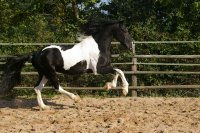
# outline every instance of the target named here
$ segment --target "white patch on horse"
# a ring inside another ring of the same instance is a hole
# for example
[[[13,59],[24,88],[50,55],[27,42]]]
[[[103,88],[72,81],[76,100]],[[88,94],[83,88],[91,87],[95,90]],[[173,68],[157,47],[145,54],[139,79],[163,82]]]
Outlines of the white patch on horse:
[[[127,81],[123,72],[121,71],[123,70],[118,69],[114,69],[119,75],[121,78],[122,82],[122,86],[123,94],[126,96],[128,93],[128,87],[129,85]]]
[[[103,87],[108,90],[112,88],[112,87],[116,87],[117,86],[117,82],[119,74],[117,72],[115,76],[114,74],[114,77],[112,81],[113,82],[107,82],[105,86]]]
[[[60,86],[59,87],[58,92],[59,92],[66,95],[72,99],[76,102],[78,102],[80,100],[79,96],[74,95],[74,94],[69,92],[65,90]]]
[[[97,74],[97,63],[99,58],[99,54],[100,52],[98,46],[98,45],[92,36],[89,36],[89,37],[85,39],[81,42],[75,45],[70,49],[63,51],[60,46],[54,46],[56,45],[49,46],[43,49],[43,50],[51,48],[58,48],[61,53],[64,63],[63,69],[68,70],[79,62],[83,61],[84,59],[87,63],[87,65],[86,69],[92,69],[93,73],[96,74]]]
[[[61,49],[61,47],[60,46],[52,45],[50,46],[48,46],[41,50],[43,51],[47,49],[54,48]]]
[[[41,92],[42,88],[44,87],[48,80],[47,79],[44,75],[42,79],[39,84],[39,85],[34,88],[35,92],[36,92],[37,96],[38,105],[43,109],[47,108],[49,107],[45,105],[42,99]]]

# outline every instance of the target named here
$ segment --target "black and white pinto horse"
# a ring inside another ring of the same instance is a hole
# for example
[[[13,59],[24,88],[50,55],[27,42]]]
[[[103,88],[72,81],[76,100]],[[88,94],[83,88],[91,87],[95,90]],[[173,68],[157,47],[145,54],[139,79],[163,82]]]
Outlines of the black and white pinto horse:
[[[75,45],[71,48],[67,48],[66,46],[57,46],[53,45],[45,47],[41,51],[26,55],[22,56],[15,57],[9,60],[6,64],[6,68],[4,72],[1,86],[0,93],[4,93],[7,92],[20,82],[21,78],[21,70],[24,65],[26,61],[31,61],[33,65],[38,72],[39,76],[39,80],[36,84],[34,89],[37,95],[38,104],[42,109],[49,108],[48,106],[44,104],[41,94],[42,89],[49,80],[50,82],[57,91],[64,94],[68,96],[75,101],[79,101],[80,97],[63,89],[59,84],[58,76],[56,72],[67,74],[84,74],[82,73],[106,74],[108,73],[115,74],[113,81],[106,83],[105,88],[109,89],[112,87],[116,87],[117,83],[118,75],[122,80],[122,86],[123,94],[127,96],[128,90],[128,83],[123,73],[120,69],[114,68],[110,65],[111,63],[111,53],[110,48],[113,37],[115,38],[123,45],[130,50],[132,47],[132,42],[127,29],[124,24],[120,21],[110,20],[89,20],[82,28],[83,30],[88,37],[83,40]]]

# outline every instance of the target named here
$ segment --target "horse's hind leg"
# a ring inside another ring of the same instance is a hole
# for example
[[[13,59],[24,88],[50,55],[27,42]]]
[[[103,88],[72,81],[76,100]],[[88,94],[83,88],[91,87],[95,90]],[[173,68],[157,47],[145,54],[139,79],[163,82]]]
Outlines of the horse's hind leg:
[[[80,100],[79,96],[74,95],[74,94],[67,91],[62,88],[59,84],[58,78],[55,70],[53,68],[47,73],[46,74],[46,75],[49,80],[52,84],[53,86],[56,90],[57,91],[68,96],[68,97],[72,99],[76,102],[78,102]]]
[[[72,99],[76,102],[79,102],[80,101],[80,97],[75,95],[74,94],[69,92],[65,90],[60,86],[59,87],[58,92],[59,92],[66,95]]]
[[[36,85],[34,89],[37,95],[38,106],[39,104],[40,108],[45,109],[49,108],[49,107],[45,105],[42,99],[41,92],[43,87],[44,87],[48,80],[47,79],[44,75],[40,75],[39,78],[38,83],[37,81]]]

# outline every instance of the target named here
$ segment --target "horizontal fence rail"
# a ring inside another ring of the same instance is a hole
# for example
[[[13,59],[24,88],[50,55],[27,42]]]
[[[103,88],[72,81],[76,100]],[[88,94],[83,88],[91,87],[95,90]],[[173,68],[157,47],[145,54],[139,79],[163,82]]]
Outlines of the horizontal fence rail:
[[[135,44],[178,44],[191,43],[200,43],[200,41],[134,41]]]
[[[200,89],[200,85],[161,85],[159,86],[129,86],[129,89],[134,90],[141,91],[141,89],[147,89],[151,90],[156,89],[178,89],[176,88],[183,89],[189,89],[187,88],[196,89]],[[103,87],[62,87],[63,89],[70,90],[105,90],[105,88]],[[19,86],[14,88],[18,89],[33,89],[33,87],[25,87],[24,87]],[[115,87],[113,88],[111,89],[113,90],[121,90],[121,87]],[[53,87],[49,86],[45,86],[47,87],[44,87],[44,89],[50,89]]]
[[[200,41],[135,41],[132,43],[137,44],[176,44],[191,43],[200,43]],[[71,43],[0,43],[0,45],[4,46],[8,45],[7,46],[13,45],[14,46],[20,46],[18,45],[24,46],[22,45],[26,46],[28,45],[31,46],[29,45],[33,46],[36,45],[34,46],[43,45],[73,45],[77,43],[73,42]],[[110,44],[121,44],[118,42],[113,42]]]
[[[185,71],[184,72],[182,71],[139,71],[135,72],[131,71],[124,71],[123,70],[124,74],[131,75],[135,74],[134,75],[149,74],[174,74],[185,75],[189,74],[200,75],[200,72],[193,72],[187,71],[189,72]],[[38,73],[36,72],[21,72],[22,75],[38,75]],[[58,75],[62,75],[62,73],[57,73]],[[0,72],[0,75],[4,74],[2,73],[4,72]]]
[[[125,74],[130,74],[131,75],[136,74],[134,75],[143,74],[177,74],[181,75],[192,74],[199,75],[200,73],[200,72],[193,72],[187,71],[189,72],[185,71],[139,71],[135,72],[131,71],[124,71]]]
[[[177,59],[181,59],[179,58],[183,59],[181,58],[187,59],[191,59],[200,58],[200,55],[134,55],[133,58],[162,58]]]
[[[140,44],[152,44],[150,45],[157,44],[175,44],[179,45],[184,44],[192,44],[196,43],[200,44],[200,41],[134,41],[133,43],[133,47],[132,56],[129,57],[132,58],[132,62],[126,62],[112,63],[112,65],[131,65],[132,69],[129,71],[125,71],[123,72],[127,75],[132,75],[132,82],[129,88],[132,90],[132,95],[136,96],[137,94],[136,90],[139,91],[139,90],[148,89],[179,89],[177,88],[184,89],[189,88],[200,89],[200,85],[169,85],[149,86],[138,86],[137,75],[152,74],[156,74],[156,75],[160,74],[175,75],[200,75],[200,72],[188,71],[175,71],[171,70],[165,71],[141,71],[137,70],[137,66],[139,65],[158,66],[200,66],[200,64],[196,63],[167,63],[163,63],[155,62],[157,63],[147,62],[138,62],[138,59],[167,59],[200,59],[200,55],[143,55],[137,54],[136,47]],[[38,46],[45,45],[43,46],[50,45],[73,45],[76,43],[0,43],[0,46]],[[62,87],[65,89],[82,90],[101,90],[105,88],[101,87]],[[32,71],[28,72],[22,72],[22,75],[37,75],[37,72],[33,72]],[[11,57],[16,57],[12,55],[0,55],[0,59],[10,58]],[[34,87],[21,86],[17,86],[16,89],[19,89],[32,88]],[[119,54],[115,54],[111,57],[115,58],[119,57]],[[0,61],[0,65],[4,65],[6,61],[2,60],[4,61]],[[117,90],[122,88],[120,87],[111,88]],[[112,44],[119,44],[119,42],[112,42]],[[26,65],[31,65],[30,63],[26,63]],[[47,88],[53,88],[51,87],[44,87]],[[2,75],[2,72],[0,72],[0,75]]]

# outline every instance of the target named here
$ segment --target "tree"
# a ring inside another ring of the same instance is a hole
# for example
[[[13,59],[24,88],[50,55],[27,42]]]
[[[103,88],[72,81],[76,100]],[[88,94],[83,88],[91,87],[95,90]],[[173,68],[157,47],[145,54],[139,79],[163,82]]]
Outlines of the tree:
[[[169,40],[170,38],[176,40],[180,40],[180,39],[184,40],[197,39],[199,38],[199,23],[200,15],[199,17],[200,11],[200,2],[197,0],[175,0],[177,1],[171,0],[142,0],[138,1],[134,0],[127,0],[122,2],[119,0],[111,0],[109,4],[102,7],[103,9],[107,11],[109,16],[114,17],[119,19],[121,18],[126,20],[127,24],[135,30],[134,34],[139,33],[139,39],[136,35],[136,40],[141,40],[141,38],[147,40],[151,40],[153,39],[158,40],[165,39]],[[148,35],[148,37],[141,37],[142,34],[144,35]],[[147,33],[150,32],[154,37]],[[143,33],[140,33],[141,30]]]

